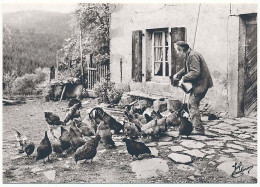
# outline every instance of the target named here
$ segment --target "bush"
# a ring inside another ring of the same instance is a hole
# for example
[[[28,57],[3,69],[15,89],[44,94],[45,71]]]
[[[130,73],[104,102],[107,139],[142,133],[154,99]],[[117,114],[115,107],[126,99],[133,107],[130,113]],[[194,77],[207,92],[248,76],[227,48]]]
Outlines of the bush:
[[[34,74],[25,74],[24,76],[16,78],[11,89],[11,92],[14,94],[38,94],[40,93],[36,88],[38,84],[44,82],[46,79],[47,74],[43,71],[46,71],[46,69],[43,69],[39,68],[41,69],[36,69]]]
[[[114,104],[120,103],[119,102],[124,92],[129,91],[130,89],[129,85],[123,84],[116,84],[110,81],[100,80],[102,81],[96,84],[95,83],[94,90],[97,94],[101,101],[102,102]]]

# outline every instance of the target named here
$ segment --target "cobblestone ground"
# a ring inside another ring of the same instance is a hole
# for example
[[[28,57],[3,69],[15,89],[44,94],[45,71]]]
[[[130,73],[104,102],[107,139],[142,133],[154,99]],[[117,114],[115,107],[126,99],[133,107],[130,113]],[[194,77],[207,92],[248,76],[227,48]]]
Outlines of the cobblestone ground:
[[[134,159],[127,153],[125,143],[121,141],[124,135],[113,135],[113,139],[116,144],[116,149],[112,150],[106,150],[101,143],[98,148],[98,152],[91,165],[82,163],[76,165],[73,159],[73,154],[66,157],[58,157],[53,154],[51,156],[51,163],[35,162],[35,153],[30,157],[18,154],[18,150],[12,128],[19,130],[35,142],[37,147],[43,136],[46,129],[47,125],[44,119],[44,111],[53,111],[63,119],[66,113],[67,101],[48,103],[36,100],[32,100],[21,106],[9,106],[3,108],[3,179],[4,183],[257,183],[257,122],[256,118],[243,118],[225,119],[210,121],[204,118],[206,132],[205,136],[191,135],[189,139],[184,136],[180,142],[176,142],[178,131],[170,128],[163,137],[155,141],[145,143],[150,148],[154,158],[145,157],[140,160]],[[81,116],[86,116],[88,110],[98,105],[96,100],[84,100],[81,112]],[[120,121],[123,120],[122,110],[114,109],[105,110]]]
[[[203,120],[206,124],[205,128],[206,132],[204,136],[198,135],[191,135],[188,139],[184,136],[179,144],[173,141],[178,137],[178,132],[174,130],[169,130],[166,134],[159,142],[154,142],[147,144],[151,148],[154,155],[158,157],[158,152],[161,152],[166,149],[170,149],[168,158],[178,165],[177,168],[184,171],[192,171],[193,174],[187,178],[192,181],[202,176],[202,172],[200,172],[206,168],[199,168],[197,165],[197,160],[208,160],[207,166],[212,167],[216,167],[218,171],[224,172],[229,176],[233,175],[234,178],[246,175],[257,178],[257,122],[256,118],[244,118],[225,119],[209,121],[205,118]],[[137,177],[141,178],[144,177],[149,177],[156,175],[154,171],[159,169],[164,172],[168,172],[167,167],[161,158],[161,160],[154,160],[150,162],[144,161],[137,161],[131,164],[133,171],[137,172]],[[139,165],[139,168],[143,163],[144,162],[143,170],[137,169]],[[237,164],[235,168],[235,163]]]

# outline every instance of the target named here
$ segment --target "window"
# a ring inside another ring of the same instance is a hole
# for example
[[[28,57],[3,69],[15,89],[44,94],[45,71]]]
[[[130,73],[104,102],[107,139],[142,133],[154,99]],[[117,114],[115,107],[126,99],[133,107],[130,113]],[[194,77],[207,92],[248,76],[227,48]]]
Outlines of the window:
[[[153,66],[153,72],[152,76],[155,77],[164,77],[169,76],[169,67],[171,67],[169,63],[169,34],[168,29],[163,29],[161,30],[157,30],[152,33],[152,56],[153,62],[152,60]]]

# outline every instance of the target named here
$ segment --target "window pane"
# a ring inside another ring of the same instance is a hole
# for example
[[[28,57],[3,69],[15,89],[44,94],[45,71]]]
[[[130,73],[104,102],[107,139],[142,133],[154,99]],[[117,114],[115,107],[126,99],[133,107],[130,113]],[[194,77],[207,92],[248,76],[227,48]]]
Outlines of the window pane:
[[[162,61],[163,59],[163,52],[161,47],[155,47],[154,50],[154,61]]]
[[[163,66],[162,62],[155,62],[154,65],[154,75],[161,76],[163,75]]]
[[[165,76],[169,76],[169,63],[167,61],[165,64]]]
[[[162,33],[155,33],[154,36],[154,46],[162,46]]]
[[[168,61],[168,47],[166,47],[165,50],[165,61]]]
[[[165,46],[168,46],[168,31],[165,31]]]

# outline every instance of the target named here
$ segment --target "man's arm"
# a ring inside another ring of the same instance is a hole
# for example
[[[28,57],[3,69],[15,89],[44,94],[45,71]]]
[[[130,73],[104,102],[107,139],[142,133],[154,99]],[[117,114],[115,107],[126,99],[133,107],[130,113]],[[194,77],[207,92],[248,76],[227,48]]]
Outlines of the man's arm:
[[[191,81],[195,79],[200,76],[200,60],[198,55],[194,55],[190,57],[190,67],[189,65],[190,70],[188,74],[187,72],[187,74],[182,77],[184,78],[182,78],[184,82]]]

